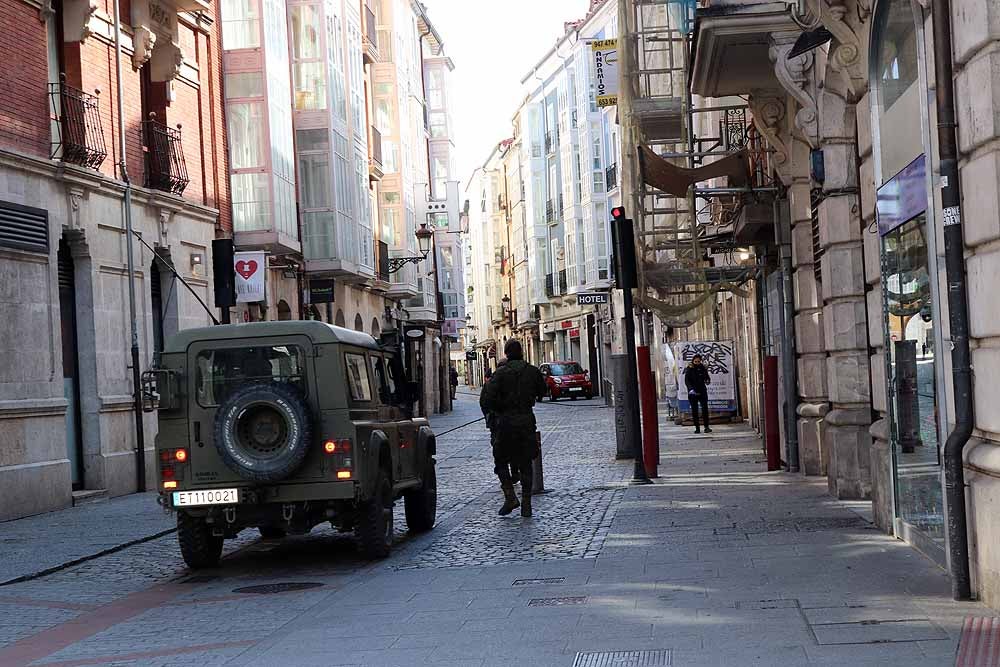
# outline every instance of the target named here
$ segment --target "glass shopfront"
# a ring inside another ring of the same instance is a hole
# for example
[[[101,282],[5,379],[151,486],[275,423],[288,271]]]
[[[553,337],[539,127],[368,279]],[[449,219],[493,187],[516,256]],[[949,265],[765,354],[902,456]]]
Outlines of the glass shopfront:
[[[938,560],[944,560],[945,535],[942,478],[943,395],[937,389],[941,350],[934,227],[928,173],[930,164],[928,128],[921,23],[920,8],[909,0],[883,0],[877,5],[873,29],[871,58],[872,106],[875,134],[878,229],[880,239],[889,431],[891,436],[896,532]]]

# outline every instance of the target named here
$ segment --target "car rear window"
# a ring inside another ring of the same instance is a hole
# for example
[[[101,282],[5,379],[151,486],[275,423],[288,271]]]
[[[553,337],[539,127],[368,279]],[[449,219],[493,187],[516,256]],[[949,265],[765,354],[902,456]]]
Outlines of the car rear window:
[[[582,374],[585,373],[580,364],[573,362],[575,363],[550,364],[551,375],[558,376]]]
[[[248,383],[265,383],[276,382],[289,384],[297,388],[302,395],[306,395],[305,354],[301,347],[292,345],[209,349],[201,352],[197,355],[195,372],[196,396],[199,405],[203,407],[213,407],[218,405],[235,389]]]

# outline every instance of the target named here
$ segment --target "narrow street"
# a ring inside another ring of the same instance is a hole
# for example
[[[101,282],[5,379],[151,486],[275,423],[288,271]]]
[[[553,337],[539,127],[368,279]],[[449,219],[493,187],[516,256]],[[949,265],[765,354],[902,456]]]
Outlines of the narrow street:
[[[689,437],[688,430],[662,425],[661,476],[653,486],[629,486],[631,461],[615,462],[612,411],[597,400],[538,405],[548,493],[536,498],[534,519],[496,516],[501,497],[493,475],[487,436],[474,395],[460,391],[456,412],[433,420],[439,437],[439,510],[437,527],[427,535],[409,538],[398,503],[396,550],[388,560],[372,564],[359,559],[352,540],[327,529],[277,542],[260,540],[252,530],[228,545],[222,568],[194,574],[184,568],[172,533],[24,581],[0,586],[0,665],[137,665],[162,667],[177,665],[554,665],[952,665],[965,618],[995,615],[979,604],[951,602],[946,574],[912,548],[877,531],[863,516],[825,494],[825,484],[779,473],[765,473],[755,435],[742,426],[719,426],[712,436]],[[46,521],[108,532],[102,516],[131,526],[148,516],[164,524],[160,509],[137,506],[131,497],[0,525],[0,540],[15,547],[18,562],[3,566],[6,580],[59,552],[61,545],[46,543],[60,532],[41,530]],[[596,661],[595,652],[648,652],[618,656],[618,663]],[[135,509],[131,519],[116,507]]]

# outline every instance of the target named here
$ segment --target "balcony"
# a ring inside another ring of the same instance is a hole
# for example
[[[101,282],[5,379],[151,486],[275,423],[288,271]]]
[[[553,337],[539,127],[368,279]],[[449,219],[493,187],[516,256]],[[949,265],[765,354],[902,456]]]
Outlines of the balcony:
[[[371,290],[377,292],[384,293],[388,291],[390,285],[389,262],[389,252],[388,245],[382,241],[376,241],[373,248],[374,252],[374,264],[375,270],[373,279],[370,284]]]
[[[545,292],[547,297],[550,298],[556,296],[555,286],[554,281],[554,274],[547,274],[545,278]]]
[[[558,271],[559,288],[560,294],[566,294],[568,290],[567,273],[565,269]]]
[[[558,143],[558,134],[555,132],[546,132],[544,138],[546,155],[555,153]]]
[[[145,155],[146,169],[145,187],[181,195],[190,181],[186,167],[181,140],[181,128],[180,124],[175,128],[171,128],[155,120],[155,114],[150,114],[150,120],[141,122],[144,142],[143,151]]]
[[[366,4],[365,9],[365,20],[363,38],[363,56],[365,64],[375,64],[379,62],[378,36],[376,26],[376,18],[374,12],[371,7]]]
[[[379,181],[384,177],[384,173],[382,157],[382,143],[381,134],[378,129],[373,126],[371,128],[371,141],[369,149],[369,175],[371,180],[375,181]]]
[[[771,34],[776,33],[799,34],[801,30],[793,19],[790,3],[770,1],[734,3],[714,3],[710,9],[699,10],[696,15],[698,38],[691,57],[691,92],[708,97],[721,97],[748,93],[753,89],[781,89],[771,57]]]
[[[548,200],[546,203],[546,222],[551,224],[557,222],[559,217],[556,211],[556,202],[552,200]]]
[[[107,156],[98,103],[98,97],[67,85],[64,78],[58,83],[49,83],[49,90],[52,119],[57,121],[58,136],[53,138],[51,158],[93,169],[98,169]]]
[[[614,163],[607,167],[605,172],[606,180],[606,190],[609,192],[618,187],[617,176],[617,164]]]

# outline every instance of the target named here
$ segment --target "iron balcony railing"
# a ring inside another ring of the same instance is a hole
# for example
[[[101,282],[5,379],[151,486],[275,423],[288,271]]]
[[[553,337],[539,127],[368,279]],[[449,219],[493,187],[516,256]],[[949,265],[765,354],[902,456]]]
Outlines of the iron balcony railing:
[[[610,191],[617,187],[617,164],[614,163],[606,168],[606,189]]]
[[[554,274],[547,274],[545,278],[545,291],[548,298],[554,297],[556,294],[555,289],[554,278]]]
[[[565,294],[568,288],[567,277],[567,273],[565,269],[564,270],[560,270],[558,276],[560,293]]]
[[[557,221],[556,206],[555,201],[551,200],[547,200],[546,205],[546,223],[552,223]]]
[[[190,181],[186,167],[181,139],[181,125],[171,128],[155,120],[155,114],[150,114],[150,120],[143,121],[144,150],[146,159],[146,187],[181,195]]]
[[[59,83],[49,83],[49,92],[52,117],[57,123],[58,135],[53,137],[51,158],[60,159],[66,162],[95,169],[99,168],[108,155],[103,133],[97,94],[89,94],[67,84],[63,75]]]
[[[372,137],[371,153],[370,158],[380,169],[383,165],[382,152],[382,140],[380,131],[373,126],[371,129]]]

